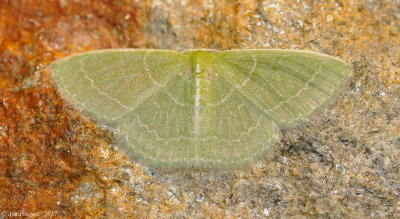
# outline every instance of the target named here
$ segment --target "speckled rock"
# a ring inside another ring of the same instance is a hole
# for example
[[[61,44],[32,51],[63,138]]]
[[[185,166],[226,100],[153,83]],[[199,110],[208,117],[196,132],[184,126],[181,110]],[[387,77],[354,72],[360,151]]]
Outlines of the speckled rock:
[[[205,218],[327,217],[334,218],[400,218],[400,2],[391,0],[375,1],[352,0],[348,1],[317,1],[279,0],[265,2],[253,0],[237,1],[158,0],[120,1],[82,1],[72,3],[68,1],[0,1],[0,185],[0,217],[20,214],[61,217],[104,217],[175,218],[182,217]],[[281,140],[277,142],[273,153],[246,169],[227,171],[168,171],[156,169],[135,163],[119,149],[117,136],[72,108],[59,97],[49,77],[48,65],[57,58],[87,50],[111,47],[133,47],[174,49],[179,50],[195,48],[229,49],[234,48],[274,48],[311,50],[339,57],[354,67],[353,77],[339,100],[321,114],[299,126],[282,130]]]

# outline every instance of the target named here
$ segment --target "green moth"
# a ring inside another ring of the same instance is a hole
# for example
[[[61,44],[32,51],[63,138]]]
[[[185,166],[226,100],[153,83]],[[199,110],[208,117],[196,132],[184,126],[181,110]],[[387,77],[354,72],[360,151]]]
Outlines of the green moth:
[[[290,126],[308,118],[322,110],[327,104],[332,102],[343,87],[352,70],[351,66],[336,58],[327,55],[306,51],[280,50],[232,50],[226,51],[204,50],[179,51],[123,49],[111,49],[79,54],[58,60],[52,64],[52,76],[64,98],[74,106],[99,122],[110,125],[120,134],[121,146],[133,157],[154,166],[161,167],[233,168],[248,165],[257,160],[271,150],[279,127]]]

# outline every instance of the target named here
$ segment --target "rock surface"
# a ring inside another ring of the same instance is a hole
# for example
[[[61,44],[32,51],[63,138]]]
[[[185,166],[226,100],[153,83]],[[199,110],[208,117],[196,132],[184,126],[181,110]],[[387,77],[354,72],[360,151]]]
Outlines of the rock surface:
[[[277,0],[266,3],[254,0],[238,1],[155,0],[123,1],[21,1],[0,1],[0,217],[9,216],[97,217],[149,217],[153,218],[200,217],[243,217],[247,218],[284,217],[302,217],[361,218],[400,217],[400,5],[398,1],[317,1]],[[181,50],[195,48],[229,49],[234,48],[272,48],[312,50],[339,57],[353,66],[354,76],[338,101],[324,112],[301,126],[282,130],[280,141],[276,143],[274,153],[246,169],[226,172],[216,171],[181,171],[167,172],[135,163],[119,149],[116,136],[69,106],[57,93],[49,75],[49,64],[55,59],[80,52],[102,48],[118,48],[122,47],[157,48]]]

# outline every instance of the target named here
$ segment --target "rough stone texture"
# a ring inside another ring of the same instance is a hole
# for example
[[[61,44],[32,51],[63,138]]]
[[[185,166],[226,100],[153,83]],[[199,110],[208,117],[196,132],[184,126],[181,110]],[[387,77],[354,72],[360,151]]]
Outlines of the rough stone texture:
[[[277,0],[265,2],[252,0],[238,1],[163,0],[121,1],[15,1],[0,0],[0,216],[23,214],[32,216],[50,214],[56,217],[127,217],[237,217],[304,217],[361,218],[400,217],[400,2],[391,0],[373,1],[352,0],[348,1]],[[312,50],[339,57],[354,66],[354,77],[335,105],[299,127],[282,130],[281,141],[276,143],[274,153],[246,169],[227,172],[215,171],[189,171],[169,172],[136,164],[119,150],[116,136],[70,107],[57,94],[49,77],[48,65],[57,58],[83,51],[112,47],[134,47],[179,49],[202,48],[226,49],[233,48],[279,48]]]

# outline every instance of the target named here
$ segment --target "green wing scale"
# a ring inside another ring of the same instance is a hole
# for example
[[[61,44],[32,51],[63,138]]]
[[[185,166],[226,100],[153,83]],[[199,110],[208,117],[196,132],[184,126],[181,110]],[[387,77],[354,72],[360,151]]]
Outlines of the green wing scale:
[[[154,166],[169,167],[233,168],[248,165],[257,160],[271,150],[276,136],[276,128],[291,125],[308,118],[320,111],[337,96],[350,75],[351,67],[345,63],[333,57],[312,52],[283,50],[232,50],[228,51],[196,50],[181,52],[161,50],[146,50],[122,49],[120,50],[103,50],[80,54],[62,59],[53,63],[52,68],[53,77],[63,97],[75,107],[101,123],[110,124],[117,129],[121,136],[121,146],[133,157]]]

